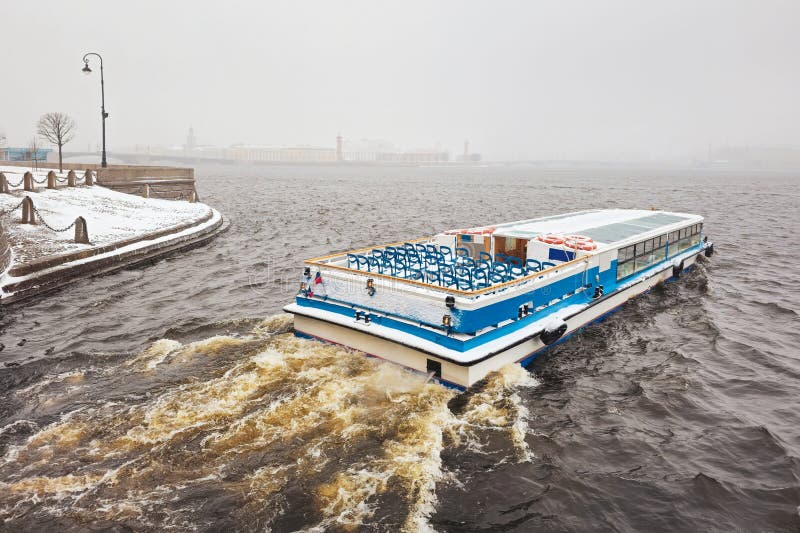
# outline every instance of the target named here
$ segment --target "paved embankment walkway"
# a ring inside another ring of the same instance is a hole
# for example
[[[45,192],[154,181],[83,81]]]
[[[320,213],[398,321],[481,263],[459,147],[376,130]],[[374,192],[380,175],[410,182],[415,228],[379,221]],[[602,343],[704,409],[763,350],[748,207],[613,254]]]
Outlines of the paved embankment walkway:
[[[24,190],[26,168],[0,166],[0,186],[5,182],[7,192],[0,194],[0,218],[2,235],[10,252],[9,264],[0,270],[0,302],[8,303],[58,287],[76,279],[109,271],[156,258],[177,250],[206,243],[223,229],[223,220],[220,214],[205,204],[140,197],[111,190],[91,183],[91,177],[68,180],[67,175],[52,174],[48,180],[49,169],[31,172],[27,179],[28,190]]]

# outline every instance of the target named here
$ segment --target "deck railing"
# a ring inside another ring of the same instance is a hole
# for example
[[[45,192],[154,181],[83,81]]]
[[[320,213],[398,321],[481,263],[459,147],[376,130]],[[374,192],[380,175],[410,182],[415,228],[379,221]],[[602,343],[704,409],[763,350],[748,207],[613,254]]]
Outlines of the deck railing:
[[[335,253],[306,260],[303,264],[354,274],[360,274],[379,279],[385,279],[404,284],[455,295],[473,297],[501,290],[554,274],[565,268],[584,262],[588,262],[592,254],[588,254],[543,270],[529,274],[525,276],[479,289],[465,290],[438,285],[422,281],[408,279],[378,272],[365,271],[331,263],[337,260],[346,260],[347,254],[355,254],[367,252],[376,249],[401,246],[405,243],[415,243],[433,240],[433,237],[424,237],[418,239],[393,243],[381,246],[372,246],[344,252]]]

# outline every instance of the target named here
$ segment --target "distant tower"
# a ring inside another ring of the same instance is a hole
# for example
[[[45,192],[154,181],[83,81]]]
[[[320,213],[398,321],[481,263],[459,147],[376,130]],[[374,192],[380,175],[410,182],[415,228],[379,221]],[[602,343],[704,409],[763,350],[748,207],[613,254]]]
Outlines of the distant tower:
[[[336,147],[336,160],[339,161],[343,161],[343,153],[342,149],[343,145],[343,139],[340,132],[339,134],[338,132],[336,139],[337,144]]]
[[[186,150],[192,150],[197,147],[196,146],[196,140],[193,128],[194,127],[190,126],[187,137],[186,142],[186,147],[185,145]]]

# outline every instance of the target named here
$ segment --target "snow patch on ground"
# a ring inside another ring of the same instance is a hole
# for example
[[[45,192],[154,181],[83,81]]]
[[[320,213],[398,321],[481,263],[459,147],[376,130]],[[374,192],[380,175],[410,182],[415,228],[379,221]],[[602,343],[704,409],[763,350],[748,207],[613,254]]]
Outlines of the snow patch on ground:
[[[46,189],[40,184],[36,184],[37,192],[23,191],[21,187],[11,187],[11,194],[0,194],[0,212],[4,212],[18,205],[25,196],[30,196],[34,205],[48,224],[57,229],[68,227],[79,216],[83,216],[87,223],[90,245],[73,243],[74,229],[62,232],[55,232],[40,224],[35,225],[21,224],[21,207],[2,217],[3,225],[8,233],[16,264],[23,263],[49,255],[75,251],[108,244],[187,223],[197,221],[212,211],[206,204],[141,197],[119,192],[96,185],[89,187],[82,185],[72,188],[59,181],[57,190]],[[16,184],[29,169],[22,167],[0,167],[10,184]],[[45,180],[50,168],[33,172],[34,180]],[[66,179],[66,173],[58,176]],[[76,172],[80,178],[83,173]]]

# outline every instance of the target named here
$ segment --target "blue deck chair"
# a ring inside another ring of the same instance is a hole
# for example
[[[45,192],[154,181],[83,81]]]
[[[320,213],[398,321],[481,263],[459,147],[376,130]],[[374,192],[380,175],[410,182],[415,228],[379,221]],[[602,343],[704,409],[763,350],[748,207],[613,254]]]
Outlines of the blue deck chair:
[[[521,267],[523,266],[523,261],[519,258],[515,256],[507,256],[506,262],[510,265]]]
[[[490,253],[484,251],[480,251],[479,253],[478,260],[481,261],[485,261],[489,263],[491,265],[492,261],[492,257]]]
[[[439,259],[437,255],[430,253],[426,253],[424,257],[425,264],[429,267],[436,266],[438,266],[439,262]]]
[[[455,249],[456,259],[457,261],[461,259],[468,258],[470,257],[470,253],[468,249],[463,247],[459,247]]]
[[[443,274],[449,274],[447,275],[455,276],[455,271],[454,273],[453,265],[449,264],[439,265],[439,271]]]
[[[356,255],[354,254],[348,253],[347,255],[346,253],[347,261],[347,268],[358,268],[358,260]]]
[[[432,244],[427,244],[425,247],[427,252],[431,254],[436,254],[438,251],[436,245]]]
[[[550,262],[541,262],[542,270],[543,270],[547,268],[555,267],[556,266],[554,263]]]
[[[367,257],[368,264],[368,268],[370,272],[374,272],[383,273],[383,268],[382,261],[378,257],[373,255]]]
[[[370,255],[379,259],[379,260],[382,259],[383,255],[383,250],[381,249],[373,249],[370,251]]]
[[[367,257],[363,255],[356,255],[357,266],[358,270],[369,270],[369,266]]]
[[[476,271],[477,270],[492,270],[492,262],[481,259],[482,260],[478,260],[475,266]]]
[[[471,281],[467,279],[461,278],[456,278],[457,285],[456,285],[459,290],[468,291],[472,291],[473,289],[473,285]]]
[[[535,259],[526,259],[526,270],[530,273],[537,272],[542,269],[542,263]]]
[[[426,270],[426,280],[428,283],[435,284],[441,284],[441,276],[439,272],[437,271],[428,270],[427,272]]]
[[[490,270],[488,269],[479,268],[474,270],[473,275],[473,284],[476,289],[480,289],[488,287],[491,283],[490,278]]]
[[[384,252],[384,256],[393,259],[396,257],[397,253],[397,247],[387,246]]]
[[[493,283],[497,283],[496,278],[499,276],[502,281],[507,281],[509,277],[509,270],[507,265],[500,263],[495,263],[490,277]]]
[[[388,257],[384,256],[380,261],[381,267],[381,272],[389,274],[393,274],[395,267],[395,262]]]
[[[392,265],[391,269],[392,275],[397,277],[406,278],[408,275],[409,270],[408,265],[403,262],[394,261]]]
[[[519,266],[511,266],[510,269],[509,273],[511,277],[517,278],[525,276],[526,270]]]
[[[457,287],[457,282],[456,278],[452,274],[446,273],[442,273],[441,278],[442,286],[447,287],[453,287],[453,286]]]
[[[447,262],[453,262],[454,258],[452,249],[448,246],[443,245],[439,247],[439,251],[443,254],[444,257]]]
[[[505,263],[508,257],[508,256],[502,253],[496,253],[494,261],[497,263]]]
[[[425,277],[423,271],[418,268],[410,268],[406,279],[417,281],[424,281]]]
[[[490,280],[492,284],[501,283],[505,282],[506,280],[505,275],[501,274],[497,272],[492,272],[490,275]]]
[[[415,249],[420,256],[424,256],[427,252],[425,245],[419,244],[415,244]]]
[[[454,269],[455,274],[458,279],[467,279],[471,284],[472,280],[472,270],[465,266],[461,265],[457,265]]]

